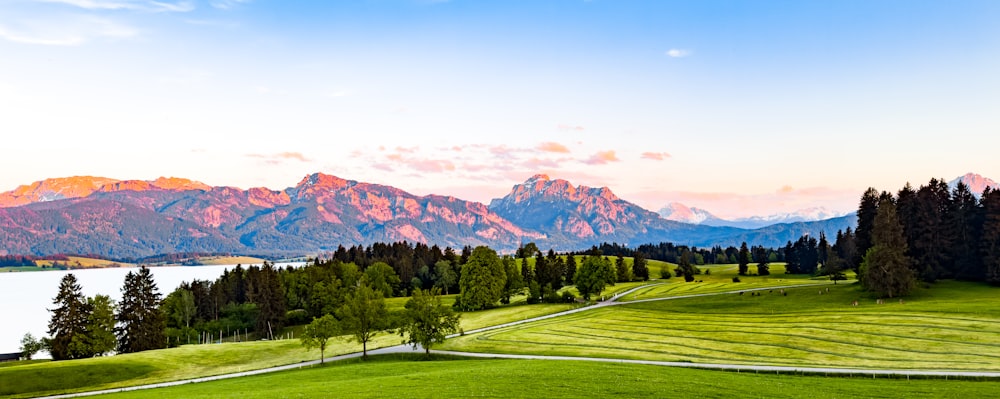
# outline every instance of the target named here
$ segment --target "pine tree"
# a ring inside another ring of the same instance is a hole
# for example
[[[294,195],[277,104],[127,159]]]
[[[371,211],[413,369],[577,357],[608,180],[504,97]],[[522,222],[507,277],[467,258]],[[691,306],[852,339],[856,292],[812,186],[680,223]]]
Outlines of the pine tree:
[[[917,194],[915,234],[914,247],[910,249],[913,258],[920,278],[925,281],[932,282],[940,278],[948,278],[952,276],[950,265],[952,260],[948,257],[952,242],[948,229],[948,211],[950,207],[950,195],[946,181],[932,178],[928,185],[920,187]]]
[[[857,213],[858,221],[854,236],[856,251],[853,258],[849,260],[857,272],[857,268],[861,263],[862,257],[872,245],[872,232],[879,203],[879,194],[877,190],[873,188],[868,188],[862,196]]]
[[[567,257],[566,263],[565,278],[565,282],[567,285],[571,285],[575,284],[575,275],[577,268],[577,264],[575,256],[571,252]]]
[[[983,266],[986,276],[986,281],[995,285],[1000,285],[1000,191],[988,189],[982,194],[981,203],[983,208],[984,222],[981,232],[979,248]]]
[[[879,205],[877,215],[872,233],[872,241],[873,245],[866,253],[862,264],[860,276],[862,285],[868,290],[874,292],[879,296],[890,298],[907,295],[915,286],[914,274],[911,268],[911,259],[906,255],[907,245],[893,202],[883,200]]]
[[[752,251],[754,259],[757,263],[757,274],[763,276],[769,275],[769,259],[767,251],[764,247],[760,246],[755,246]]]
[[[646,259],[644,255],[640,252],[636,251],[633,257],[633,264],[632,268],[634,277],[643,281],[649,281],[649,272]]]
[[[750,262],[750,253],[746,242],[743,242],[740,248],[738,256],[739,268],[739,275],[746,275],[748,271],[748,267]]]
[[[284,290],[277,272],[270,263],[264,262],[263,266],[255,274],[255,280],[252,284],[252,303],[257,305],[259,312],[255,329],[260,335],[273,339],[274,333],[283,327],[286,312]]]
[[[117,319],[119,326],[115,331],[118,338],[118,353],[129,353],[162,348],[166,347],[165,329],[166,325],[165,318],[159,308],[161,300],[161,296],[148,268],[142,265],[138,272],[129,272],[126,276],[122,291],[122,300],[120,304]]]
[[[49,352],[54,360],[62,360],[86,357],[86,352],[80,350],[86,338],[86,329],[89,311],[79,283],[74,274],[69,273],[61,279],[58,293],[53,302],[56,307],[49,310],[52,314],[48,327],[49,341]]]
[[[954,260],[952,270],[956,278],[967,280],[982,281],[985,277],[985,271],[982,264],[982,260],[979,256],[979,242],[983,224],[982,209],[975,197],[969,189],[963,182],[959,182],[952,194],[951,206],[949,210],[948,226],[949,234],[952,239],[950,259]]]

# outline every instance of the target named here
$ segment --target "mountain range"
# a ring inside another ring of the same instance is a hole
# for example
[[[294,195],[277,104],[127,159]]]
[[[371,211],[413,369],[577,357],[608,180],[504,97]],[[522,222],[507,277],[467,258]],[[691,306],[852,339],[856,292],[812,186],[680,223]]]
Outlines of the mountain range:
[[[484,245],[508,251],[523,243],[536,242],[540,247],[561,250],[582,250],[605,241],[634,245],[667,241],[692,246],[737,245],[744,241],[756,245],[779,246],[804,234],[818,234],[821,229],[829,234],[854,225],[854,215],[813,222],[780,223],[756,229],[686,223],[670,220],[616,196],[608,187],[575,186],[565,180],[536,175],[513,187],[507,195],[485,204],[441,195],[417,196],[391,186],[355,181],[315,172],[282,191],[259,188],[214,187],[188,179],[162,178],[150,181],[122,180],[86,176],[43,180],[0,195],[0,254],[47,255],[61,253],[94,254],[121,259],[176,252],[224,252],[248,254],[306,254],[350,245],[403,240],[454,247]]]
[[[808,208],[789,213],[783,213],[765,216],[755,216],[731,219],[725,219],[718,217],[706,210],[695,207],[689,207],[676,201],[669,204],[658,212],[665,219],[680,222],[710,226],[729,227],[734,227],[746,229],[755,229],[778,224],[819,221],[847,216],[853,212],[836,212],[823,207]]]

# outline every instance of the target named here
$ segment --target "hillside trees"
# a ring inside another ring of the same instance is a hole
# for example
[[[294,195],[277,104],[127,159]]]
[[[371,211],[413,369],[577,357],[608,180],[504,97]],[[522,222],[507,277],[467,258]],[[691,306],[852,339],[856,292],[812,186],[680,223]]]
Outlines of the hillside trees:
[[[868,290],[874,292],[881,297],[891,298],[906,295],[916,286],[910,258],[906,255],[907,245],[903,234],[903,230],[896,214],[895,203],[884,199],[879,205],[872,233],[872,246],[865,255],[860,270],[860,279],[863,287]]]
[[[854,242],[857,250],[854,255],[854,258],[850,260],[853,267],[857,268],[861,264],[862,258],[867,252],[872,245],[871,235],[877,210],[879,203],[879,192],[874,188],[869,187],[862,196],[857,213],[858,219]]]
[[[634,254],[633,261],[632,272],[635,278],[645,281],[649,281],[649,272],[646,259],[641,252],[637,252]]]
[[[464,310],[478,310],[491,307],[499,301],[506,282],[507,274],[496,252],[485,246],[480,246],[472,250],[467,261],[462,267],[460,282],[460,295],[455,305]]]
[[[690,251],[684,250],[681,254],[678,265],[675,271],[678,277],[683,277],[685,280],[685,282],[690,282],[694,281],[694,276],[696,273],[696,269],[691,263],[691,255]]]
[[[514,258],[508,255],[506,255],[501,258],[501,262],[506,276],[506,280],[502,290],[501,303],[509,305],[511,297],[523,291],[524,283],[521,274],[516,265]],[[433,294],[438,296],[438,293]]]

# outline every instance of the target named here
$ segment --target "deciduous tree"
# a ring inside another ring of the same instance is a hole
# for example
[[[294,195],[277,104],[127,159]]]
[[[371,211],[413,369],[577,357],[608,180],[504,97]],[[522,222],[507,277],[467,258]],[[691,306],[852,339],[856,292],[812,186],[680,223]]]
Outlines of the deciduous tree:
[[[320,360],[322,365],[324,362],[325,352],[329,339],[340,334],[340,326],[335,318],[331,314],[327,314],[321,317],[315,319],[304,328],[300,338],[302,345],[308,349],[318,348],[321,352]]]
[[[405,303],[404,324],[399,330],[399,334],[406,337],[406,342],[410,344],[415,348],[419,345],[425,350],[425,354],[429,356],[432,345],[444,341],[446,336],[457,331],[459,326],[459,316],[449,307],[444,306],[441,301],[440,293],[435,287],[428,291],[415,290],[412,297]]]
[[[338,312],[345,332],[350,333],[357,342],[363,344],[363,358],[367,359],[367,343],[378,332],[386,329],[389,325],[388,315],[382,291],[371,288],[366,277],[362,277],[356,290],[348,296],[344,304]]]
[[[459,307],[466,310],[479,310],[494,306],[501,297],[507,278],[506,272],[496,252],[485,246],[479,246],[472,251],[466,264],[463,265],[460,281]]]

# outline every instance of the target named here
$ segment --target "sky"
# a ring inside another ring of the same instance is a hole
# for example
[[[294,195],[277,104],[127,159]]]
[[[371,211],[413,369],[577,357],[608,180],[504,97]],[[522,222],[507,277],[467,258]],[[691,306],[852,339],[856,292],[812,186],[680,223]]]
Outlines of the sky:
[[[867,186],[895,191],[908,181],[918,185],[934,177],[950,179],[971,171],[1000,180],[1000,1],[845,0],[829,1],[439,0],[277,1],[253,0],[0,0],[0,192],[46,178],[85,175],[147,180],[163,176],[184,177],[219,186],[287,188],[313,172],[393,186],[421,195],[435,193],[488,203],[538,172],[586,186],[608,186],[620,197],[655,211],[673,201],[706,209],[722,217],[764,215],[818,206],[850,212]]]

